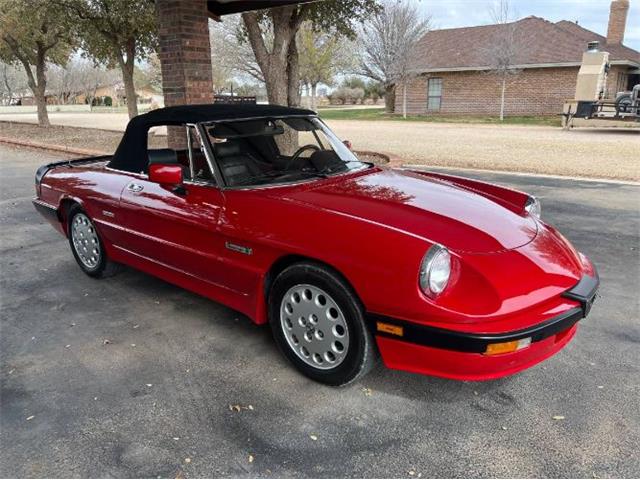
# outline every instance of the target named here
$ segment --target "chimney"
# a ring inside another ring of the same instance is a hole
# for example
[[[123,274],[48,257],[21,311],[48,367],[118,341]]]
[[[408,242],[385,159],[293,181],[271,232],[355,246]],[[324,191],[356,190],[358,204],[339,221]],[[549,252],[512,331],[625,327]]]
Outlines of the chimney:
[[[622,44],[624,37],[629,6],[629,0],[614,0],[611,2],[607,36],[607,44]]]

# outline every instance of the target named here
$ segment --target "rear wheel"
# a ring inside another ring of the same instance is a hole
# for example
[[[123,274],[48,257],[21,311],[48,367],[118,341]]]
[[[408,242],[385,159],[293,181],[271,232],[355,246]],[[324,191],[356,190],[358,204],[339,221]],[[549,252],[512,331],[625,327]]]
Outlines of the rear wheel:
[[[269,305],[270,321],[275,340],[282,352],[297,369],[313,380],[335,386],[345,385],[366,374],[375,363],[376,352],[372,336],[365,324],[363,310],[358,300],[344,280],[330,269],[318,264],[305,262],[288,267],[276,279],[269,295]]]
[[[88,275],[95,278],[100,278],[112,275],[117,271],[118,265],[108,259],[103,243],[94,224],[89,217],[80,207],[76,205],[70,209],[68,217],[68,238],[73,255],[81,269]]]

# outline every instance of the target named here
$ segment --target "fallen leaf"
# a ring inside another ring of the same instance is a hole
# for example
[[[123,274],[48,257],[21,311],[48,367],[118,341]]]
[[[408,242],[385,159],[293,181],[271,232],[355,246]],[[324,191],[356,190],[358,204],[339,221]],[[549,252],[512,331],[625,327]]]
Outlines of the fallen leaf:
[[[565,416],[560,415],[556,415],[552,417],[555,420],[564,420],[565,418]]]
[[[183,472],[181,470],[177,470],[179,471],[176,474],[175,479],[183,479],[185,478]]]
[[[65,345],[65,349],[66,347],[67,349],[71,347],[71,345]]]
[[[503,429],[501,430],[507,430],[507,427],[505,426],[500,427]]]
[[[248,407],[248,409],[253,411],[254,409],[255,408],[251,405],[248,405],[247,409]]]
[[[597,386],[598,389],[602,389],[605,387],[602,385]]]
[[[154,385],[152,384],[146,384],[147,387],[151,387]]]
[[[309,436],[311,440],[316,441],[318,440],[318,437],[317,436],[312,434],[312,435]]]
[[[94,401],[97,401],[98,399],[98,397],[94,397]]]
[[[249,463],[253,463],[254,459],[254,456],[250,454],[248,457],[248,461]]]
[[[181,438],[177,437],[173,437],[174,442],[175,441],[177,441]]]
[[[139,328],[139,325],[137,324],[133,326],[133,329],[135,329]]]
[[[25,419],[28,421],[29,421],[33,419],[34,418],[36,417],[33,415],[30,416]]]
[[[229,410],[232,411],[240,412],[241,410],[241,406],[239,405],[229,405]]]
[[[9,375],[14,374],[12,373],[16,370],[13,369],[8,372]]]
[[[71,322],[70,327],[72,327],[76,326],[76,323],[72,323]]]
[[[186,462],[187,464],[191,463],[191,458],[185,458],[184,462],[185,460],[185,464]]]
[[[85,293],[84,296],[87,297],[90,295],[87,293]]]
[[[478,393],[479,392],[475,391],[473,392],[476,397],[478,394]]]
[[[155,301],[155,304],[159,305],[160,303],[160,301]]]
[[[103,345],[107,345],[111,343],[110,340],[106,339],[103,340]]]
[[[407,472],[409,476],[415,476],[415,471],[411,470],[410,470]]]
[[[362,388],[362,392],[366,395],[364,396],[371,396],[372,394],[372,390],[369,388]]]
[[[136,344],[133,344],[132,342],[131,347],[136,347]]]

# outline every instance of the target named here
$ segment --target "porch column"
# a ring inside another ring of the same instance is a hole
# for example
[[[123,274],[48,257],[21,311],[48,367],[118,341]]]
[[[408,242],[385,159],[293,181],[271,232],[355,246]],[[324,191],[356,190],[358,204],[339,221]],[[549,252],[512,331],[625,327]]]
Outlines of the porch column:
[[[159,58],[161,66],[163,90],[165,106],[209,103],[213,103],[213,92],[211,58],[208,23],[207,0],[155,0],[159,39]],[[168,144],[170,148],[185,148],[185,140],[183,129],[169,128]]]

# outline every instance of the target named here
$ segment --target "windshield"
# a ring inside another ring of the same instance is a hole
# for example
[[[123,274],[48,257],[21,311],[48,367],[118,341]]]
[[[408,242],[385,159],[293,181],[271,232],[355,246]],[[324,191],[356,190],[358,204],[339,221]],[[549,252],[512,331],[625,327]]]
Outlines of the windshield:
[[[286,117],[236,121],[225,121],[206,124],[205,128],[216,161],[228,186],[236,187],[296,182],[329,176],[365,168],[367,165],[360,161],[328,128],[322,121],[314,117]]]

